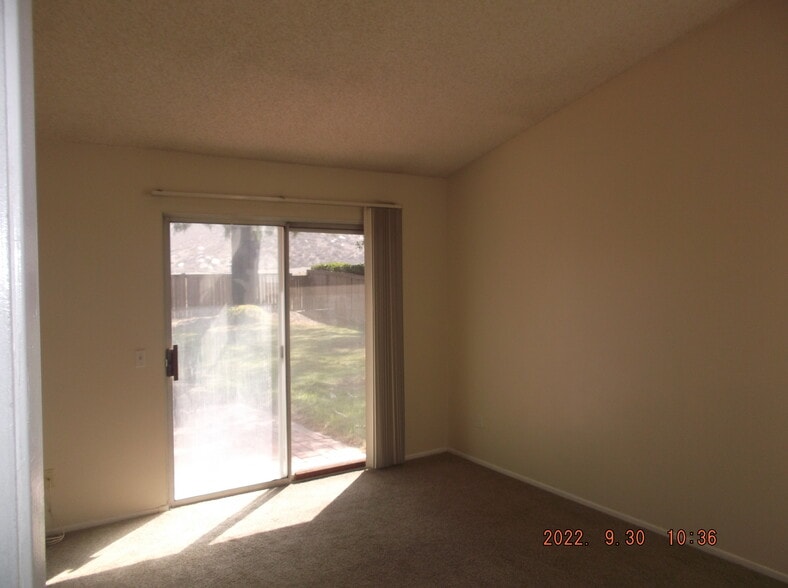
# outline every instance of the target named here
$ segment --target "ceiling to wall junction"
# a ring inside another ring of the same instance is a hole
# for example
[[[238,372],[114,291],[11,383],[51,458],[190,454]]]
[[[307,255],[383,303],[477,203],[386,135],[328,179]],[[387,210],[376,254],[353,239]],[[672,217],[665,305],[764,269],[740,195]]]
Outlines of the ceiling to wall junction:
[[[74,141],[156,148],[257,159],[438,176],[447,176],[735,3],[739,0],[473,0],[323,1],[309,0],[34,0],[34,29],[37,127],[40,134]]]

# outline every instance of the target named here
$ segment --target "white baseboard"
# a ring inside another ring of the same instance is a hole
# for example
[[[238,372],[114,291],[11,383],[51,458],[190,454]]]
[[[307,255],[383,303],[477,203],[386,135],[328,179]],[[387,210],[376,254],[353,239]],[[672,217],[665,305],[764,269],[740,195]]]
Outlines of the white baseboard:
[[[53,535],[65,532],[72,532],[89,528],[101,526],[154,514],[158,514],[169,510],[170,506],[165,505],[155,508],[104,519],[91,520],[70,525],[60,526],[56,526],[47,530],[47,535]],[[445,447],[407,455],[404,460],[408,461],[437,454],[445,453],[449,450]]]
[[[449,452],[450,450],[444,447],[445,448],[441,448],[420,452],[406,455],[404,460],[408,461],[421,458],[439,454]]]
[[[449,447],[448,452],[468,460],[481,466],[526,483],[559,496],[632,524],[634,526],[660,534],[666,538],[668,530],[658,526],[596,503],[496,465],[477,458]],[[714,547],[701,547],[694,545],[689,545],[690,548],[699,549],[704,552],[747,568],[783,582],[788,582],[788,574],[775,570],[721,549]]]
[[[89,528],[101,526],[151,515],[161,513],[169,510],[169,506],[165,505],[151,509],[145,510],[105,519],[100,519],[83,522],[70,525],[55,527],[51,529],[47,529],[46,534],[49,535],[72,532]]]

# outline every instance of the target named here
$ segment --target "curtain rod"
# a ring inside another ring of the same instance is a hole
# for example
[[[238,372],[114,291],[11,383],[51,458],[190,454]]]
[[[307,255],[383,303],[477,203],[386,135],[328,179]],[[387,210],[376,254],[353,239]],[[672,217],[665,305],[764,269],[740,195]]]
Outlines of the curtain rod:
[[[214,199],[259,201],[300,204],[310,204],[334,206],[356,207],[361,208],[367,207],[390,208],[402,208],[402,205],[389,202],[363,202],[328,200],[294,197],[279,195],[254,195],[232,194],[212,193],[190,192],[184,192],[156,189],[151,191],[151,196],[164,197],[180,197]]]

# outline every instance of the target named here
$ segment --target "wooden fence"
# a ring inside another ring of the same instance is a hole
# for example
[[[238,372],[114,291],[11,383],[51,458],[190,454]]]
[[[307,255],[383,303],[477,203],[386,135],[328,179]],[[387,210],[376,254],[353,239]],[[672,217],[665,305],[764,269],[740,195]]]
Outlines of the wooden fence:
[[[365,297],[364,276],[346,273],[321,270],[308,270],[305,276],[290,276],[290,310],[303,313],[313,319],[342,326],[361,327],[364,323],[364,303]],[[174,317],[184,317],[188,315],[213,313],[215,309],[232,303],[232,276],[228,274],[181,274],[171,276],[171,304]],[[260,298],[259,304],[273,308],[278,302],[279,294],[279,277],[275,274],[258,274]]]

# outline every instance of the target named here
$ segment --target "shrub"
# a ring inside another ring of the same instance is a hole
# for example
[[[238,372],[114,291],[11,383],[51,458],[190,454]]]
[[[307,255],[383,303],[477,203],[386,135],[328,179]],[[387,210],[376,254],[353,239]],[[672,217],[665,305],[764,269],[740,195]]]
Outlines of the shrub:
[[[364,275],[364,264],[352,264],[341,262],[331,262],[327,263],[314,264],[310,269],[315,270],[319,270],[349,273],[359,275]]]

